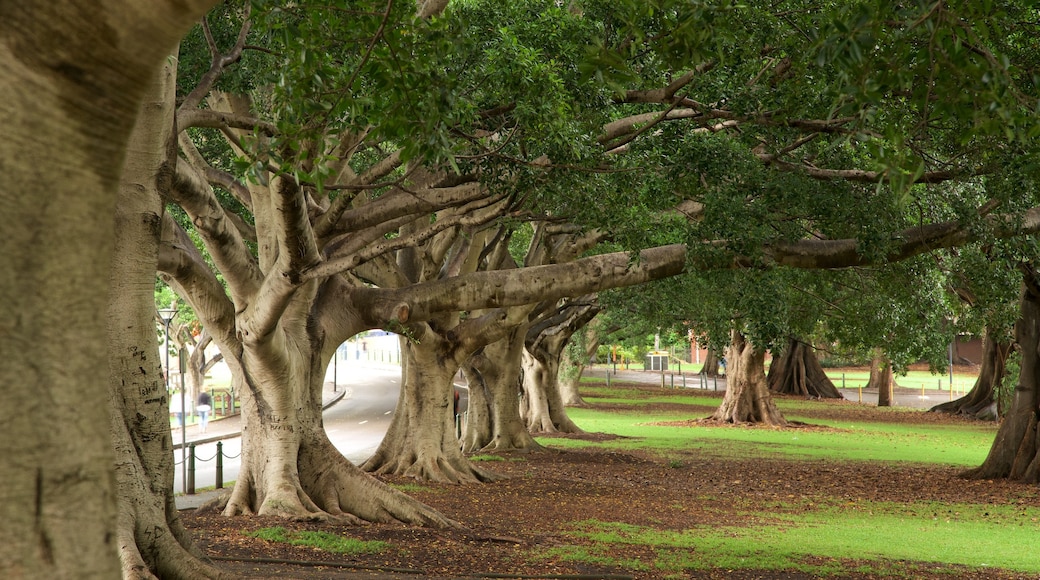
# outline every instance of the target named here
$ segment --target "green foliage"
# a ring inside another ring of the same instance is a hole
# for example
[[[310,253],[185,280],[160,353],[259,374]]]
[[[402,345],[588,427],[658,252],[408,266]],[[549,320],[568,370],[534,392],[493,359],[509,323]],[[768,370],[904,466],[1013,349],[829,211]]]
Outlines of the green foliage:
[[[251,95],[261,117],[278,128],[272,137],[257,131],[243,138],[244,155],[237,158],[213,129],[192,130],[192,138],[207,160],[260,182],[269,164],[324,192],[344,134],[368,132],[350,161],[358,174],[396,149],[403,159],[480,178],[490,191],[508,193],[518,206],[511,248],[516,259],[532,228],[522,223],[532,215],[564,219],[609,232],[611,248],[632,249],[677,242],[687,243],[690,267],[682,278],[603,298],[613,309],[640,322],[621,342],[639,359],[647,334],[683,337],[691,327],[716,350],[726,344],[734,327],[761,346],[778,347],[791,335],[831,342],[856,355],[882,344],[898,369],[921,358],[942,369],[945,347],[957,331],[979,332],[984,325],[1006,326],[1014,314],[1006,306],[1015,263],[1038,255],[1033,239],[999,243],[984,226],[978,208],[991,199],[1003,211],[1019,211],[1037,204],[1037,54],[1029,44],[1037,29],[1032,7],[1020,2],[785,2],[783,6],[722,0],[596,0],[583,2],[459,0],[436,19],[416,20],[413,4],[368,0],[280,2],[253,0],[250,48],[217,86]],[[855,239],[858,256],[880,265],[839,272],[810,272],[774,267],[771,250],[802,239]],[[957,219],[984,240],[957,252],[937,252],[897,265],[886,265],[902,231]],[[196,29],[181,52],[182,96],[210,65],[204,36]],[[218,48],[232,45],[245,12],[227,3],[207,17]],[[604,138],[604,126],[634,115],[688,112],[682,119],[641,121],[635,134]],[[976,310],[957,305],[949,290],[963,286],[977,295]],[[669,99],[646,97],[690,73],[693,78]],[[703,210],[691,221],[672,209],[681,201],[695,201]],[[842,179],[809,171],[854,170],[874,177]],[[225,193],[220,203],[250,221],[247,210]],[[931,171],[946,171],[951,180],[925,183],[914,181]]]
[[[1012,400],[1020,378],[1021,364],[1022,357],[1020,350],[1014,349],[1009,355],[1005,365],[1005,373],[999,385],[996,386],[995,399],[997,406],[998,416],[1004,416],[1011,407]]]

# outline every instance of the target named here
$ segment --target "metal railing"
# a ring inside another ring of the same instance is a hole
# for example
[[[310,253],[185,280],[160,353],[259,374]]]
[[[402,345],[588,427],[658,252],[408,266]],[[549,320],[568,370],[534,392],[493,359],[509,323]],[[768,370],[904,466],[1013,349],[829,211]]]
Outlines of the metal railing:
[[[227,455],[223,453],[223,443],[217,440],[215,454],[211,457],[207,459],[201,459],[197,457],[196,451],[197,443],[190,443],[186,446],[188,452],[186,457],[183,461],[187,461],[186,487],[185,492],[188,496],[196,494],[196,462],[203,462],[216,461],[215,470],[215,489],[222,489],[224,484],[223,477],[223,460],[237,458],[241,456],[241,452],[234,455]],[[180,461],[175,461],[174,466],[178,466],[183,463]]]

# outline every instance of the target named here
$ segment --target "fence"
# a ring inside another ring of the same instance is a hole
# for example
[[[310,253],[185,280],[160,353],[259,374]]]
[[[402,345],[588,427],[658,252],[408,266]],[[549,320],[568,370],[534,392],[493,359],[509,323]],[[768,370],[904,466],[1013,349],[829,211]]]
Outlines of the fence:
[[[688,388],[687,379],[689,375],[694,386],[689,388],[711,389],[718,392],[719,376],[707,376],[696,373],[675,372],[663,371],[652,371],[660,375],[662,388]],[[611,375],[617,372],[609,367],[606,370],[606,386],[610,387],[612,378]],[[725,386],[725,378],[723,378],[723,383]]]
[[[369,362],[376,362],[390,364],[401,364],[400,351],[394,350],[375,350],[370,349],[362,351],[356,355],[360,358],[363,354],[365,360]]]
[[[234,459],[240,457],[241,452],[235,455],[225,455],[223,452],[223,443],[217,440],[215,455],[207,459],[201,459],[197,457],[196,451],[197,443],[189,443],[187,446],[187,454],[182,461],[175,461],[175,468],[178,466],[183,466],[183,462],[187,461],[187,467],[184,485],[186,494],[193,495],[196,493],[196,462],[203,462],[216,461],[215,489],[222,489],[224,484],[223,475],[224,459]]]

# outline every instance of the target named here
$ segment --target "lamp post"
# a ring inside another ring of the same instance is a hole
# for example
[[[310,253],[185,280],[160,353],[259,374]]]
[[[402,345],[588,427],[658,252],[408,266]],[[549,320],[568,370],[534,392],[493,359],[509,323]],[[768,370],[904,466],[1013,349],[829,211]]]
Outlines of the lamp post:
[[[158,309],[158,314],[163,323],[164,327],[165,373],[165,383],[168,394],[170,389],[170,383],[169,376],[170,372],[169,355],[169,347],[170,325],[172,321],[175,317],[178,311],[175,307]]]
[[[164,339],[165,361],[166,372],[164,378],[168,395],[170,392],[170,372],[171,372],[169,359],[170,343],[170,325],[179,310],[172,306],[158,310],[158,314],[163,322],[165,331]],[[184,402],[184,394],[182,388],[181,397],[181,412],[179,416],[179,422],[181,426],[182,438],[182,464],[184,459],[186,416]],[[186,480],[182,475],[182,487],[186,486]]]
[[[182,474],[182,493],[187,493],[187,463],[186,459],[187,455],[186,434],[188,411],[185,399],[186,389],[185,378],[188,370],[187,365],[188,353],[185,347],[182,345],[178,352],[178,356],[180,375],[180,394],[182,414],[181,426]]]

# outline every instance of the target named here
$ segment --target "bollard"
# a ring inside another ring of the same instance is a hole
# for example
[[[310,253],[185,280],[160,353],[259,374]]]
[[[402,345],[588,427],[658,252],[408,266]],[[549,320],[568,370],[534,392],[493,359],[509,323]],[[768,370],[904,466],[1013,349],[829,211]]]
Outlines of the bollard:
[[[609,370],[609,368],[606,373],[606,385],[609,389],[610,385],[611,379],[611,374]]]
[[[858,402],[862,403],[863,402],[862,397],[862,386],[859,386],[858,389]]]
[[[223,489],[223,465],[222,442],[217,440],[216,447],[216,478],[215,489]]]
[[[842,373],[842,389],[846,389],[845,373]]]
[[[716,376],[713,377],[714,386],[714,390],[717,391],[718,391],[718,387],[717,382],[718,377]]]
[[[674,374],[670,374],[670,388],[675,389]]]
[[[661,377],[661,387],[664,388],[665,388],[665,376],[663,371],[662,370]]]
[[[684,374],[681,374],[682,380],[682,386],[685,390],[686,386],[686,379]]]
[[[196,444],[192,442],[189,446],[187,481],[187,489],[186,493],[189,495],[193,495],[196,493],[195,488],[195,456]]]

